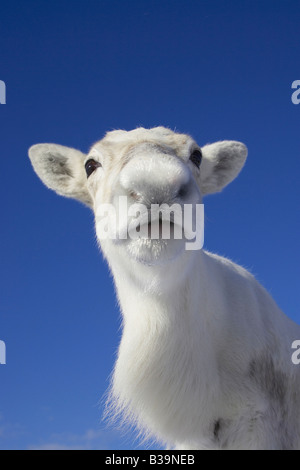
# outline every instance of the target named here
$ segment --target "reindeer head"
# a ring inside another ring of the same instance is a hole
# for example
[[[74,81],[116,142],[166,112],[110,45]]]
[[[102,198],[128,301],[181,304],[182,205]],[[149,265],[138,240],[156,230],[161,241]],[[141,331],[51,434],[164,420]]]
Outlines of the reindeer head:
[[[186,240],[183,224],[179,214],[188,205],[193,207],[202,202],[202,196],[220,191],[237,176],[244,164],[247,154],[247,149],[242,143],[231,141],[224,141],[200,147],[190,136],[173,132],[163,126],[151,129],[139,128],[129,132],[117,130],[107,133],[105,137],[92,146],[87,155],[75,149],[53,144],[37,144],[30,148],[29,155],[36,173],[49,188],[64,196],[74,198],[89,206],[95,211],[96,231],[103,251],[108,259],[115,253],[119,257],[126,257],[147,265],[165,263],[179,256],[184,252]],[[166,238],[163,232],[167,221],[169,225]],[[103,230],[106,223],[107,231]],[[175,209],[168,211],[167,207]]]

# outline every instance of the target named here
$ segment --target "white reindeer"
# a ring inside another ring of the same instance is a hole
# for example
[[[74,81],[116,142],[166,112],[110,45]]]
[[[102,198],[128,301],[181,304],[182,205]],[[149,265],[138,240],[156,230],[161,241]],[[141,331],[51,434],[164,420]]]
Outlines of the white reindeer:
[[[102,239],[100,245],[112,272],[123,317],[123,332],[112,381],[111,401],[116,411],[147,434],[154,436],[167,446],[179,449],[300,449],[299,413],[300,387],[298,368],[291,362],[292,342],[300,337],[300,329],[281,312],[267,292],[249,272],[227,259],[203,250],[186,251],[184,239],[152,239],[149,235],[138,239]],[[99,237],[100,223],[99,208],[105,203],[115,204],[120,195],[126,196],[130,205],[139,201],[150,207],[151,203],[198,204],[204,195],[220,191],[237,176],[245,162],[247,151],[243,144],[235,141],[224,141],[204,146],[201,150],[190,136],[177,133],[162,127],[150,129],[139,128],[132,131],[112,131],[93,146],[87,155],[77,150],[53,144],[38,144],[30,148],[29,153],[35,171],[47,186],[63,196],[74,198],[93,208],[96,216],[96,231]]]

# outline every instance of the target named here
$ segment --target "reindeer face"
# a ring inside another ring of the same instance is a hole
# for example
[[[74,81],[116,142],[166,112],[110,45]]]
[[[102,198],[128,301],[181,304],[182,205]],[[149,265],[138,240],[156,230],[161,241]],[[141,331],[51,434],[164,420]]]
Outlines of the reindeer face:
[[[198,181],[200,173],[201,151],[190,137],[173,133],[165,129],[160,128],[152,130],[138,130],[127,133],[123,133],[119,131],[108,134],[106,138],[95,145],[87,157],[87,186],[92,199],[95,213],[97,234],[104,252],[113,244],[119,250],[124,249],[129,257],[146,264],[164,263],[171,260],[184,250],[186,239],[184,231],[184,208],[186,204],[192,207],[201,202],[201,194]],[[110,224],[110,234],[105,238],[105,224]]]

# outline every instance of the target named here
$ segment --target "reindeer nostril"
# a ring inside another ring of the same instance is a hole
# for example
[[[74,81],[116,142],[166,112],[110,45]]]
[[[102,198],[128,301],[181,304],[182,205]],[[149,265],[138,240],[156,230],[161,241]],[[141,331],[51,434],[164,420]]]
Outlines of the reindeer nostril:
[[[181,186],[177,194],[177,198],[178,197],[182,199],[183,199],[187,196],[189,189],[189,185],[187,184],[185,184]]]
[[[132,190],[130,190],[129,193],[130,198],[132,198],[132,199],[137,201],[140,200],[141,196],[136,192]]]

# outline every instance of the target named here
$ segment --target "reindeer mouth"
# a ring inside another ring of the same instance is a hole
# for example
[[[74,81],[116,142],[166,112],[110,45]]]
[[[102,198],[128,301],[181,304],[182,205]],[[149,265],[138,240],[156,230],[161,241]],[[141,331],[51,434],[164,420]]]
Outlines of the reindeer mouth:
[[[174,220],[167,220],[160,214],[158,218],[150,219],[150,216],[145,223],[138,224],[136,228],[136,232],[141,236],[138,238],[145,238],[155,240],[159,239],[164,240],[173,239],[175,230],[175,224]]]

